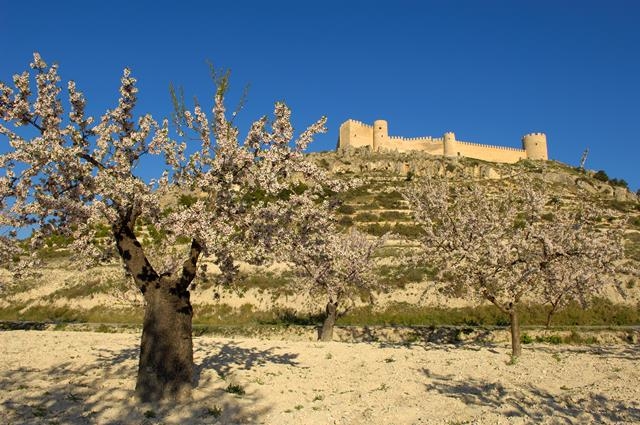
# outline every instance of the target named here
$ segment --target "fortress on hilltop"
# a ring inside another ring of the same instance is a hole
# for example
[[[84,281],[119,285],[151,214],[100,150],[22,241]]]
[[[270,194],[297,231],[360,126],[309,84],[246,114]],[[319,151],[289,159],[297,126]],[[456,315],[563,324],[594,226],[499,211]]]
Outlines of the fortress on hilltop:
[[[370,147],[373,151],[388,150],[401,152],[414,151],[422,151],[434,155],[439,155],[447,157],[464,157],[499,163],[514,163],[522,159],[543,160],[548,160],[546,135],[542,133],[530,133],[522,136],[522,149],[490,145],[456,140],[454,132],[447,132],[440,138],[427,136],[411,138],[407,138],[388,135],[388,125],[386,120],[375,120],[372,126],[355,120],[349,119],[340,126],[338,148],[356,148],[366,146]]]

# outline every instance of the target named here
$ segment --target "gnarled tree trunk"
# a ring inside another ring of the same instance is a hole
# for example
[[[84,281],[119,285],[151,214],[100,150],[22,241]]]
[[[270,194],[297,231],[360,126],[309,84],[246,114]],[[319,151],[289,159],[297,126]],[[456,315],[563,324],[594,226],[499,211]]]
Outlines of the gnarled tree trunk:
[[[192,308],[188,288],[195,276],[197,263],[201,248],[197,241],[192,241],[189,256],[183,265],[182,272],[172,276],[166,275],[160,276],[152,267],[134,233],[135,215],[113,229],[119,253],[145,299],[145,313],[143,325],[136,392],[140,400],[146,402],[164,399],[182,399],[189,398],[193,384]]]
[[[321,329],[319,335],[319,341],[331,341],[333,337],[333,331],[337,318],[337,312],[338,302],[334,302],[330,300],[327,304],[326,309],[326,315]]]
[[[189,397],[193,384],[192,307],[189,300],[190,296],[189,292],[176,289],[176,283],[161,278],[156,283],[149,286],[144,295],[146,301],[136,389],[136,393],[141,401],[155,401],[163,399],[176,399],[181,400]]]

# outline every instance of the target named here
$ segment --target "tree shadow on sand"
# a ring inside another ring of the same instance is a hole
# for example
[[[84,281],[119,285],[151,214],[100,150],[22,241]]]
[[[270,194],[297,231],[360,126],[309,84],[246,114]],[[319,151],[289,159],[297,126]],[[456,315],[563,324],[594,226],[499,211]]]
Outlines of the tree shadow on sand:
[[[569,391],[562,394],[554,394],[529,384],[518,388],[508,388],[500,383],[467,378],[457,382],[452,376],[436,375],[426,369],[422,369],[431,382],[425,386],[428,391],[435,391],[447,397],[458,399],[467,405],[487,407],[505,416],[523,419],[527,423],[535,424],[545,420],[552,419],[553,423],[563,424],[586,423],[637,423],[640,419],[640,405],[636,402],[628,403],[610,398],[601,394],[592,393],[584,394],[573,393]]]
[[[391,345],[412,343],[429,344],[452,344],[456,345],[469,344],[479,344],[483,345],[490,344],[491,329],[476,328],[460,326],[361,326],[341,326],[336,328],[339,340],[349,342],[374,342]]]
[[[141,404],[135,399],[134,391],[139,351],[138,347],[119,350],[98,349],[86,347],[87,351],[98,350],[91,361],[69,359],[53,366],[43,368],[35,364],[27,368],[18,368],[0,372],[0,423],[17,425],[46,424],[92,424],[96,423],[112,425],[169,423],[190,424],[225,423],[256,423],[269,412],[269,408],[259,406],[260,396],[254,391],[248,391],[240,396],[226,393],[221,380],[200,380],[202,371],[213,368],[221,377],[235,369],[246,369],[269,363],[295,365],[296,354],[277,355],[273,352],[277,347],[266,350],[239,347],[236,343],[201,342],[194,341],[196,356],[200,361],[196,363],[196,389],[192,400],[180,403]]]
[[[253,347],[249,348],[242,347],[233,341],[222,342],[216,341],[209,341],[205,342],[199,342],[194,351],[194,357],[198,358],[202,353],[203,359],[195,366],[195,382],[197,386],[202,385],[201,379],[203,370],[213,370],[223,379],[236,370],[249,370],[259,366],[263,366],[267,364],[275,364],[295,366],[298,364],[296,360],[298,354],[287,353],[283,354],[278,354],[273,351],[282,348],[276,346],[263,350],[258,349]]]
[[[566,354],[585,354],[597,356],[602,356],[611,359],[619,359],[639,362],[640,358],[640,345],[636,344],[626,344],[624,345],[599,345],[563,346],[561,353]],[[534,346],[535,351],[546,352],[552,354],[559,352],[558,347],[538,346]]]

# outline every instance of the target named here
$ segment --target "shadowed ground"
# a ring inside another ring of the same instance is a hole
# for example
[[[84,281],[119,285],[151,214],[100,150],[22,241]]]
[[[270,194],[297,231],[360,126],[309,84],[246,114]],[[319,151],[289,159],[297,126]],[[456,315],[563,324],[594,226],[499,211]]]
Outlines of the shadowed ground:
[[[640,351],[637,345],[599,346],[526,346],[524,355],[516,365],[510,365],[507,345],[424,343],[409,345],[370,343],[329,343],[195,337],[196,386],[191,402],[177,408],[173,405],[137,405],[133,397],[138,351],[139,335],[82,332],[0,331],[0,424],[204,424],[209,423],[400,424],[502,423],[507,424],[640,423],[640,374],[637,367]]]

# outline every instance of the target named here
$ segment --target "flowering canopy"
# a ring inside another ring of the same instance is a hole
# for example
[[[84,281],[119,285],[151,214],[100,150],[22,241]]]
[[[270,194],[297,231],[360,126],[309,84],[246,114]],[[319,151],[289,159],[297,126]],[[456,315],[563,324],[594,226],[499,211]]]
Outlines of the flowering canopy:
[[[211,120],[198,104],[192,111],[182,110],[185,125],[196,134],[199,148],[187,156],[187,142],[178,142],[170,137],[168,120],[159,123],[148,114],[137,117],[133,114],[138,92],[135,79],[126,68],[121,79],[120,96],[116,108],[106,111],[97,121],[85,114],[86,101],[72,80],[67,84],[68,112],[63,106],[57,65],[48,66],[36,52],[30,71],[13,76],[14,88],[0,82],[0,133],[9,144],[0,156],[0,164],[3,174],[0,178],[0,226],[9,230],[0,239],[4,254],[15,251],[16,228],[24,227],[33,229],[32,243],[35,247],[48,234],[55,232],[73,237],[73,247],[85,259],[100,257],[106,248],[95,243],[96,231],[106,223],[115,235],[128,228],[133,236],[136,223],[143,223],[163,230],[162,246],[148,247],[146,253],[158,274],[163,275],[180,271],[175,242],[185,237],[193,242],[187,255],[214,254],[223,272],[234,273],[232,257],[239,255],[260,259],[267,258],[279,243],[277,225],[294,203],[281,194],[299,180],[310,186],[305,196],[313,197],[325,187],[336,187],[323,171],[304,159],[303,152],[316,133],[325,131],[325,118],[320,119],[296,138],[290,121],[291,111],[282,103],[276,103],[273,122],[264,117],[254,122],[244,141],[240,142],[238,129],[227,119],[224,103],[226,81],[219,81]],[[148,183],[135,174],[143,156],[156,157],[165,164],[164,172]],[[179,190],[192,192],[198,200],[188,205],[168,205],[165,199]],[[265,195],[260,201],[248,195],[257,191]],[[118,237],[108,243],[107,249],[112,248]]]
[[[321,297],[332,303],[352,303],[357,296],[367,295],[371,298],[374,291],[382,288],[377,275],[373,256],[376,250],[385,243],[390,234],[386,234],[382,237],[372,237],[354,229],[350,229],[346,232],[340,232],[337,228],[335,218],[330,205],[326,203],[320,204],[307,202],[306,206],[297,210],[296,217],[293,221],[297,224],[291,228],[289,245],[291,250],[289,257],[301,277],[300,284],[303,289],[314,295],[313,299]]]
[[[513,185],[506,181],[499,182],[507,188],[496,193],[477,183],[430,180],[415,185],[406,195],[414,211],[416,219],[425,231],[423,246],[425,256],[440,268],[445,292],[452,295],[467,294],[488,300],[505,310],[516,304],[525,296],[547,299],[549,295],[560,291],[571,298],[589,296],[597,292],[614,272],[615,261],[623,257],[620,228],[615,223],[603,228],[596,210],[588,204],[577,200],[565,205],[520,181]]]

